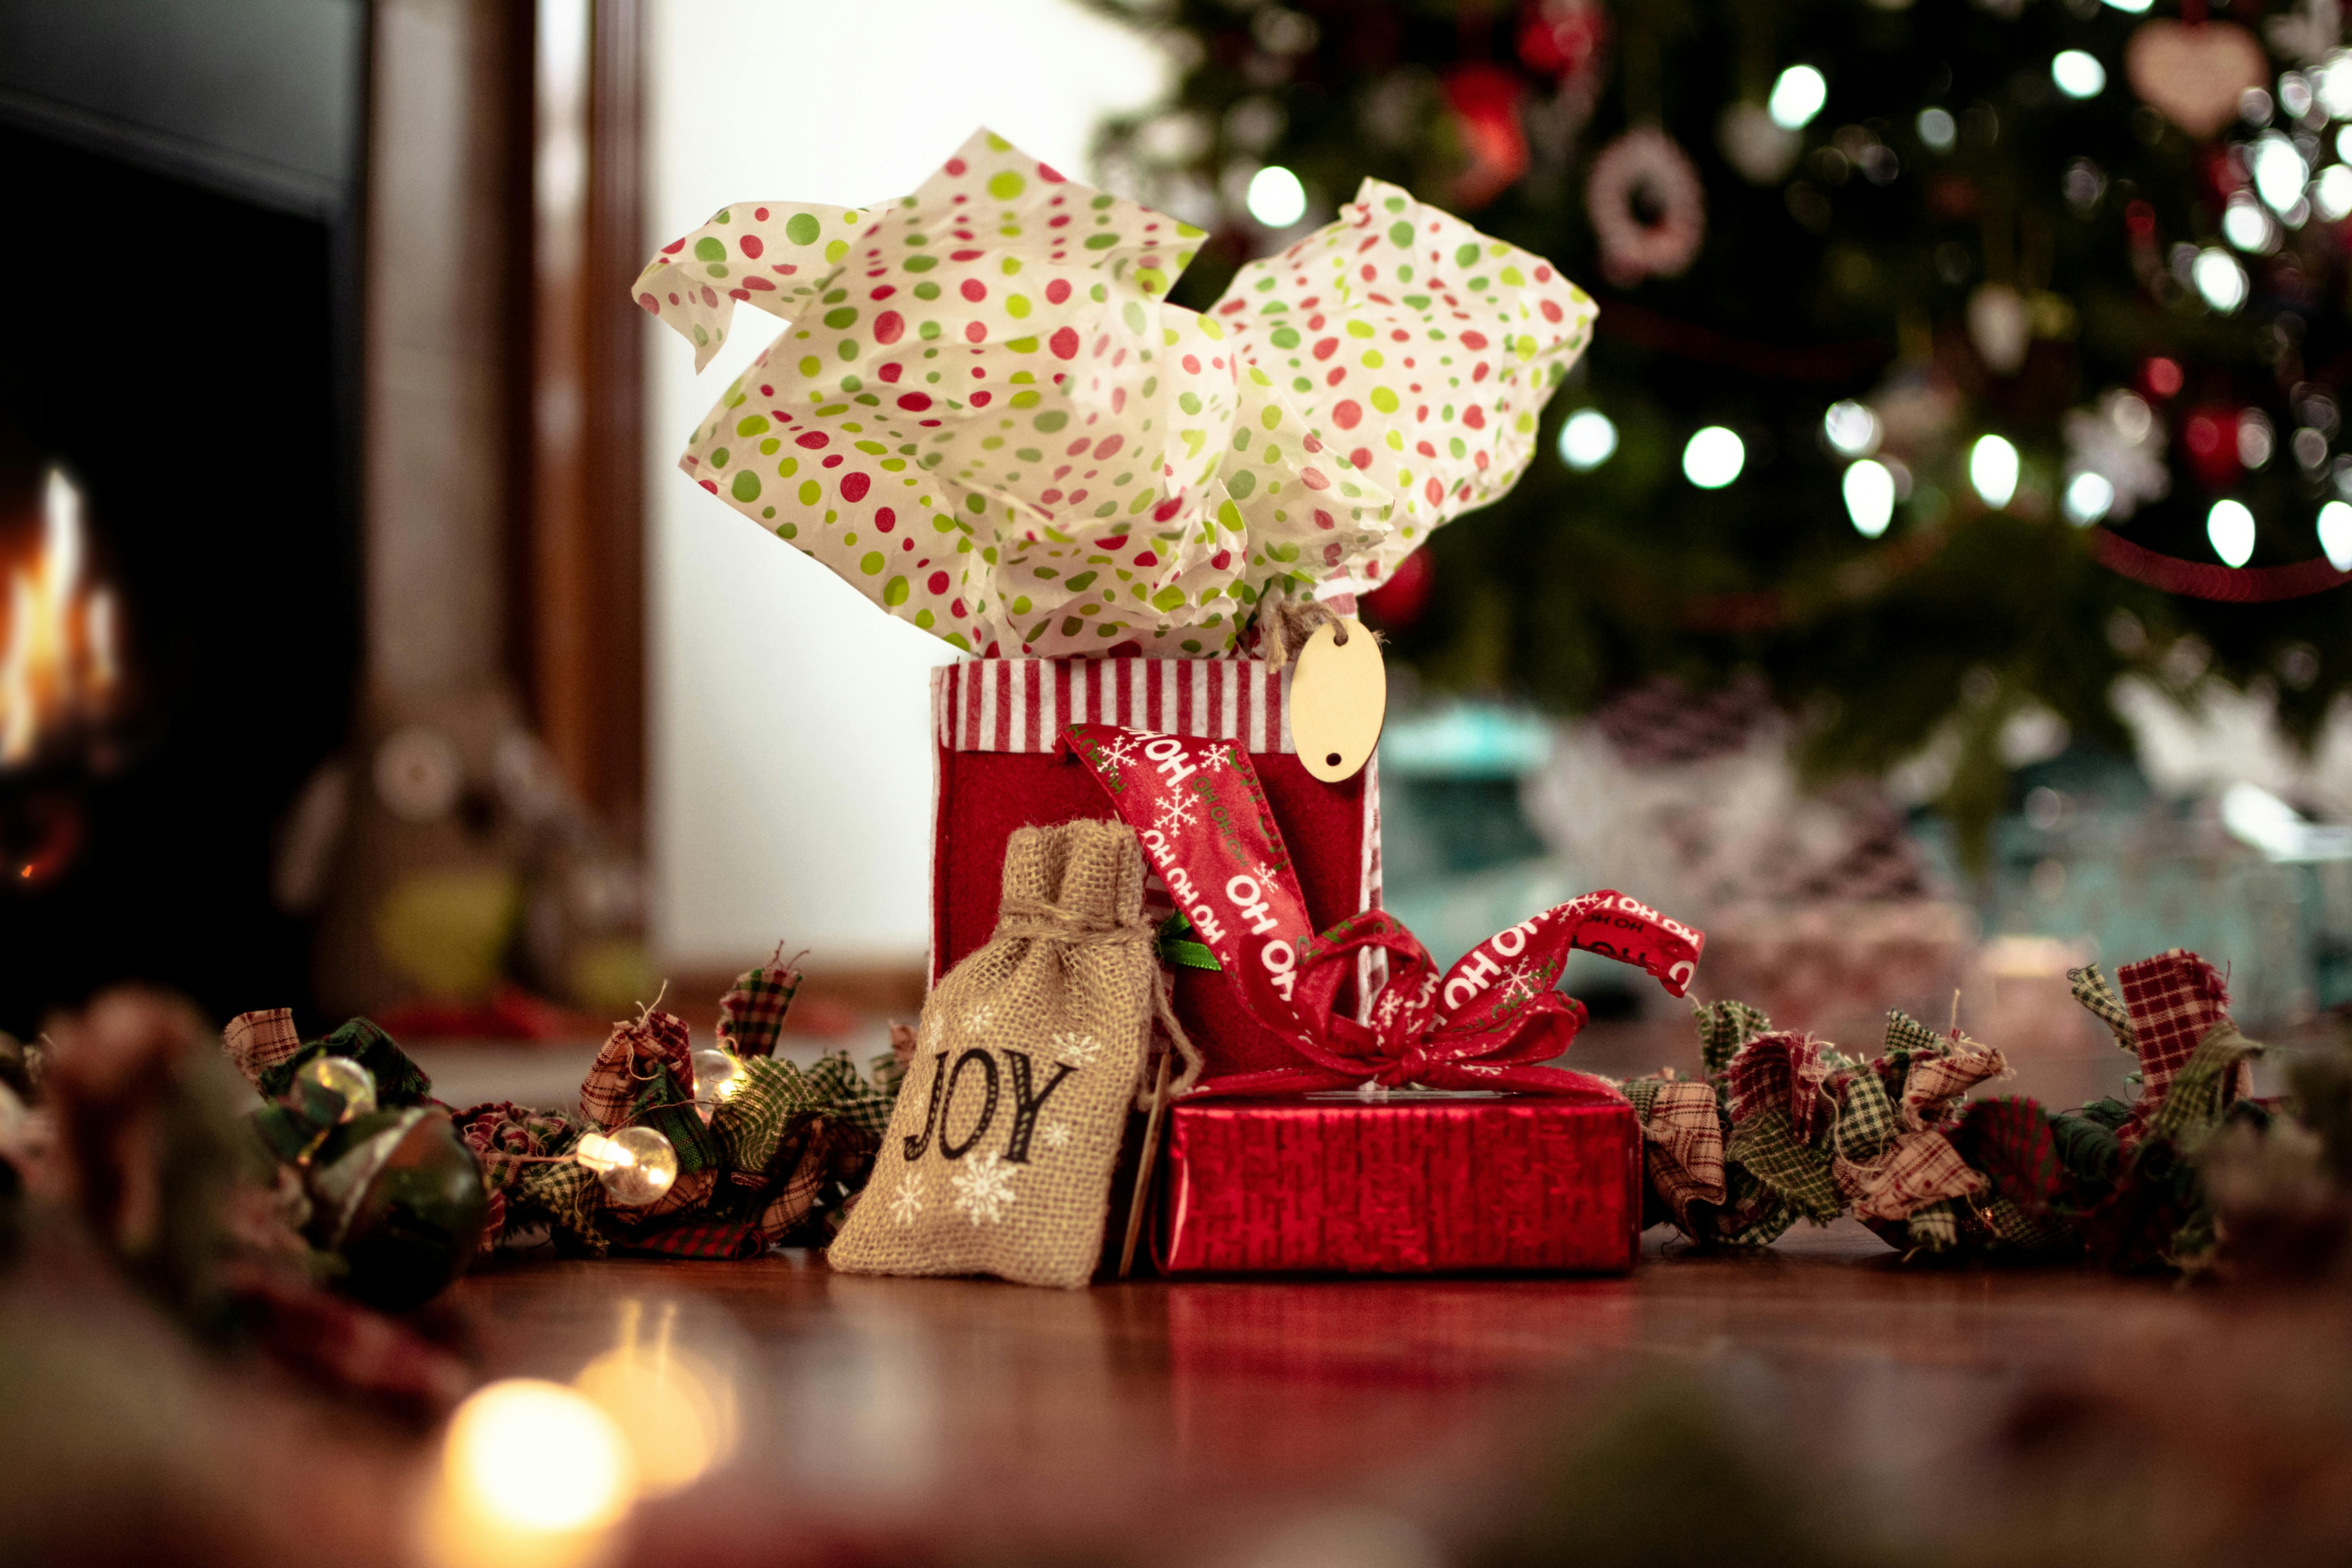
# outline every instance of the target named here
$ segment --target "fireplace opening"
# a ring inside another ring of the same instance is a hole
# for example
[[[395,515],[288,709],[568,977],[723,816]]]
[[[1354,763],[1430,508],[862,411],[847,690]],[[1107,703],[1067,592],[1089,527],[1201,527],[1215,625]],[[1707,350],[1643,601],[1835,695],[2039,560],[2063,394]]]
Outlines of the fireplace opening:
[[[0,198],[15,221],[0,270],[0,1027],[22,1034],[108,983],[138,978],[181,989],[216,1015],[310,994],[308,931],[271,902],[272,836],[305,779],[347,734],[362,650],[354,492],[348,237],[326,221],[293,215],[14,127],[0,127]]]

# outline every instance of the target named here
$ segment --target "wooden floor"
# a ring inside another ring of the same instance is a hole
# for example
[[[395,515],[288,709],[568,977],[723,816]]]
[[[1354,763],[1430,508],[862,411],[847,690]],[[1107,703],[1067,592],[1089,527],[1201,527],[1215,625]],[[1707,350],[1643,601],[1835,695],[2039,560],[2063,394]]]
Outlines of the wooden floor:
[[[1554,1489],[1580,1443],[1640,1448],[1660,1433],[1683,1448],[1835,1493],[1839,1513],[1900,1544],[1983,1526],[1987,1506],[2033,1501],[2004,1478],[2045,1406],[2107,1408],[2137,1373],[2194,1360],[2263,1313],[2242,1300],[2079,1271],[1955,1271],[1906,1267],[1858,1225],[1799,1233],[1767,1258],[1713,1258],[1658,1248],[1626,1279],[1136,1283],[1065,1293],[978,1282],[837,1277],[803,1256],[738,1264],[513,1262],[466,1280],[457,1299],[479,1323],[488,1372],[568,1377],[597,1352],[656,1323],[721,1366],[743,1415],[740,1458],[692,1494],[650,1510],[667,1561],[691,1538],[717,1549],[789,1535],[941,1561],[1318,1562],[1330,1553],[1296,1549],[1330,1535],[1342,1561],[1447,1562],[1527,1524],[1527,1499]],[[1692,1475],[1685,1496],[1701,1500],[1724,1479]]]
[[[1801,1228],[1760,1257],[1696,1256],[1652,1231],[1643,1263],[1626,1279],[1141,1281],[1065,1293],[980,1281],[836,1277],[812,1253],[719,1264],[505,1255],[477,1268],[435,1309],[481,1376],[569,1379],[616,1346],[658,1344],[703,1367],[737,1430],[730,1456],[689,1489],[641,1507],[622,1554],[631,1563],[1177,1564],[1186,1568],[1433,1568],[1436,1564],[1798,1562],[2287,1564],[2352,1561],[2352,1320],[2345,1289],[2120,1279],[2088,1270],[1907,1265],[1858,1225]],[[0,1284],[0,1562],[398,1564],[438,1435],[364,1416],[248,1362],[196,1353],[90,1250],[37,1236]],[[2123,1087],[2112,1048],[2023,1062],[2021,1088],[2065,1104]],[[1570,1062],[1619,1074],[1672,1062],[1687,1042],[1602,1034]],[[562,1054],[531,1058],[551,1078],[576,1068]]]

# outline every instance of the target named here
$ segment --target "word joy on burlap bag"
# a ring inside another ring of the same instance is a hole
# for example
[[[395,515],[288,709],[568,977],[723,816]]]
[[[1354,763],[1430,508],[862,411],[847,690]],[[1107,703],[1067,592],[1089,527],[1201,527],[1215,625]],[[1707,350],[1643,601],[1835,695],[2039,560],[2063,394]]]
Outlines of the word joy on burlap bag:
[[[827,1255],[839,1271],[908,1275],[991,1274],[1023,1283],[1076,1288],[1088,1283],[1099,1259],[1112,1173],[1147,1058],[1160,982],[1154,931],[1141,915],[1143,862],[1131,830],[1115,822],[1084,821],[1018,830],[1008,843],[996,934],[941,980],[923,1009],[917,1047],[870,1182]]]

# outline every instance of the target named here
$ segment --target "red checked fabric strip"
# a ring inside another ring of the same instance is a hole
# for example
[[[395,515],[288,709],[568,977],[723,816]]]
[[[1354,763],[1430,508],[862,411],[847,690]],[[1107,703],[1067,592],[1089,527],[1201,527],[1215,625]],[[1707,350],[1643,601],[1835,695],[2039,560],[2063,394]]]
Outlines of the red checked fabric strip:
[[[1293,752],[1286,716],[1287,672],[1255,659],[1116,658],[1112,659],[980,659],[942,666],[933,675],[933,709],[939,745],[955,752],[1041,752],[1053,751],[1063,727],[1076,723],[1105,723],[1198,738],[1241,742],[1253,752]]]
[[[1291,1043],[1303,1065],[1206,1080],[1195,1093],[1303,1092],[1366,1083],[1460,1089],[1590,1091],[1596,1079],[1544,1064],[1565,1050],[1585,1020],[1583,1005],[1553,990],[1571,948],[1583,948],[1644,968],[1676,996],[1687,993],[1705,937],[1613,891],[1587,894],[1496,934],[1442,973],[1420,942],[1385,910],[1365,910],[1318,935],[1313,931],[1285,847],[1246,752],[1232,742],[1082,723],[1067,730],[1065,742],[1101,781],[1157,870],[1254,1016]],[[1338,991],[1363,950],[1386,953],[1392,975],[1362,1021],[1334,1012]]]

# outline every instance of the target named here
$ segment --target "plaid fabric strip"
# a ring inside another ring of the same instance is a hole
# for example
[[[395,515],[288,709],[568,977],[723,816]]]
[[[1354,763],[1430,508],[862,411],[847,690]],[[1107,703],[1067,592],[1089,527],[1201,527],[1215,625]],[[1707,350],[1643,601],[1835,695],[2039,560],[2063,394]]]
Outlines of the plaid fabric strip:
[[[845,1126],[864,1131],[877,1141],[886,1133],[897,1097],[867,1085],[845,1053],[828,1053],[808,1070],[809,1080],[824,1099],[828,1117]]]
[[[1979,1215],[1999,1243],[2032,1254],[2048,1254],[2080,1250],[2083,1244],[2070,1225],[2061,1219],[2047,1215],[2036,1217],[2005,1197],[1996,1197],[1978,1209]]]
[[[686,1216],[615,1234],[614,1242],[618,1251],[698,1259],[738,1260],[760,1255],[768,1244],[751,1226],[739,1222],[717,1221],[697,1216]]]
[[[1784,1198],[1743,1166],[1732,1164],[1727,1167],[1727,1195],[1722,1213],[1711,1221],[1711,1239],[1720,1244],[1738,1247],[1769,1247],[1797,1222],[1800,1214]]]
[[[1968,1165],[1984,1173],[1999,1200],[2036,1219],[2076,1200],[2075,1182],[2062,1159],[2050,1117],[2034,1101],[2013,1096],[1977,1102],[1968,1108],[1953,1135],[1954,1144]]]
[[[1907,1130],[1946,1124],[1960,1099],[1976,1085],[2007,1072],[2006,1060],[1998,1049],[1980,1047],[1970,1041],[1961,1041],[1940,1054],[1913,1058],[1906,1075],[1901,1100],[1900,1120]]]
[[[2106,1026],[2120,1047],[2128,1052],[2137,1052],[2130,1015],[2104,972],[2095,963],[2067,971],[2072,993],[2079,1003]]]
[[[604,1190],[595,1173],[569,1161],[556,1163],[535,1163],[522,1166],[507,1193],[510,1225],[540,1219],[578,1248],[602,1258],[609,1248],[609,1242],[598,1220],[604,1203]]]
[[[244,1013],[232,1019],[222,1033],[228,1058],[248,1082],[258,1086],[263,1073],[292,1058],[303,1046],[289,1008]]]
[[[679,1083],[691,1083],[690,1037],[684,1022],[667,1012],[649,1011],[635,1022],[615,1025],[581,1087],[581,1108],[583,1118],[607,1132],[630,1121],[646,1080],[658,1079],[666,1067]],[[674,1090],[663,1098],[692,1098],[675,1094]]]
[[[266,1098],[276,1100],[285,1097],[300,1068],[320,1056],[341,1056],[355,1060],[371,1075],[380,1107],[403,1108],[426,1103],[430,1100],[431,1081],[380,1027],[365,1018],[352,1018],[320,1040],[312,1041],[259,1072],[256,1086]]]
[[[721,998],[717,1033],[719,1039],[745,1059],[772,1057],[788,1010],[803,977],[798,968],[772,964],[747,971]]]
[[[2189,1156],[2194,1153],[2242,1093],[2243,1068],[2263,1047],[2242,1036],[2225,1017],[2201,1038],[2184,1065],[2173,1078],[2161,1105],[2147,1122],[2147,1133],[2167,1140]]]
[[[770,1244],[780,1242],[806,1218],[824,1186],[827,1174],[827,1141],[821,1133],[810,1139],[781,1184],[769,1196],[754,1223],[756,1230]]]
[[[1898,1130],[1895,1106],[1877,1073],[1865,1067],[1847,1071],[1842,1075],[1843,1107],[1834,1126],[1832,1146],[1843,1161],[1859,1163],[1877,1158]]]
[[[1694,1005],[1706,1073],[1711,1078],[1725,1071],[1738,1050],[1750,1041],[1770,1030],[1769,1019],[1759,1010],[1737,1000]]]
[[[1758,1111],[1735,1122],[1727,1151],[1728,1159],[1744,1167],[1795,1209],[1811,1218],[1824,1223],[1835,1217],[1843,1205],[1827,1157],[1796,1139],[1787,1111],[1777,1108]]]
[[[1641,1092],[1635,1101],[1645,1139],[1645,1167],[1654,1190],[1685,1231],[1693,1230],[1691,1206],[1695,1204],[1722,1205],[1727,1197],[1723,1130],[1714,1089],[1705,1082],[1649,1079],[1626,1087]]]
[[[1904,1133],[1876,1163],[1839,1172],[1842,1185],[1850,1185],[1856,1215],[1865,1219],[1904,1220],[1931,1204],[1983,1191],[1986,1178],[1969,1167],[1943,1132],[1931,1130]]]
[[[1910,1247],[1931,1253],[1946,1252],[1957,1246],[1959,1229],[1958,1205],[1947,1202],[1932,1205],[1911,1215],[1906,1226]]]
[[[2129,1015],[2141,1068],[2143,1106],[2161,1103],[2175,1075],[2185,1066],[2201,1040],[2227,1017],[2228,992],[2219,973],[2200,958],[2182,949],[2177,949],[2120,968],[2117,977]]]
[[[740,1173],[764,1172],[776,1152],[778,1143],[794,1120],[821,1109],[826,1103],[822,1089],[793,1065],[761,1055],[741,1059],[740,1087],[714,1113],[709,1128],[728,1166]]]
[[[1835,1066],[1814,1040],[1787,1031],[1760,1037],[1740,1049],[1728,1068],[1729,1112],[1736,1125],[1770,1108],[1785,1112],[1792,1136],[1800,1143],[1812,1142],[1827,1103],[1822,1087]]]

